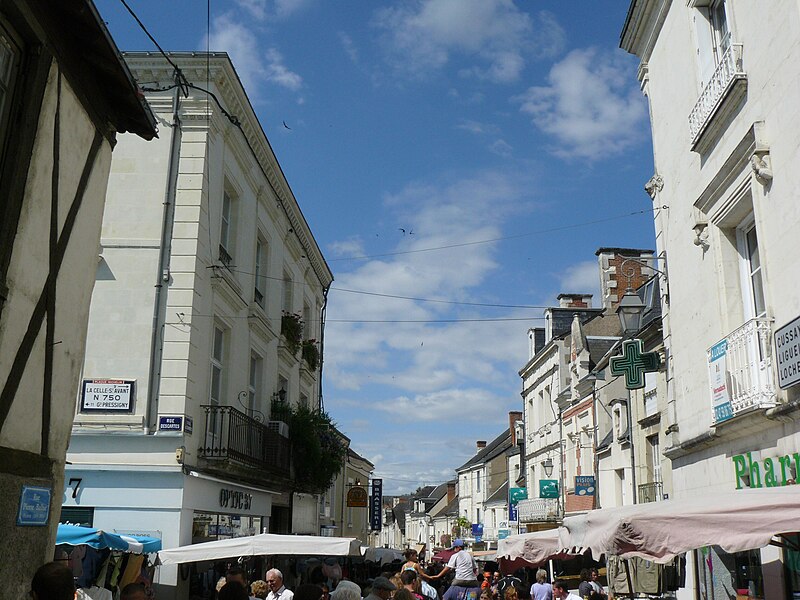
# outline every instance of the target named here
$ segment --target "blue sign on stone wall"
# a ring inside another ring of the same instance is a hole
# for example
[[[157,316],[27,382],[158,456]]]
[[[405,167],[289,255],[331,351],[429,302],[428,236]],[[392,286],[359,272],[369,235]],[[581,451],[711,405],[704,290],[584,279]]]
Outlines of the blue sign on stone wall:
[[[23,486],[20,498],[19,511],[17,521],[17,526],[42,526],[48,524],[49,516],[51,493],[51,489],[41,487]]]

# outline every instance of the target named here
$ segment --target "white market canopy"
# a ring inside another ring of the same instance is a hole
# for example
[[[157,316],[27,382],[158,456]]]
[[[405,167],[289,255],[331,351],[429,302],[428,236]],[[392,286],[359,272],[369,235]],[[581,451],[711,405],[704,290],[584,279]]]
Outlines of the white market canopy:
[[[559,534],[559,530],[554,528],[549,530],[513,535],[498,541],[498,547],[496,553],[497,558],[512,562],[521,561],[535,565],[542,564],[551,558],[562,554],[562,546]]]
[[[365,561],[379,564],[383,566],[387,565],[393,562],[404,560],[404,556],[402,551],[397,549],[380,547],[376,548],[372,547],[362,547]]]
[[[327,556],[361,556],[360,541],[355,538],[347,538],[301,535],[260,534],[260,535],[242,537],[196,544],[160,551],[158,556],[162,564],[166,565],[232,558],[243,556],[276,555]]]
[[[566,517],[559,530],[560,548],[582,553],[589,549],[596,560],[603,554],[628,558],[636,556],[664,564],[679,554],[714,544],[730,553],[759,548],[769,545],[774,536],[800,531],[800,485],[790,485],[782,487],[737,490],[724,494],[703,493],[693,498],[670,500],[613,508],[592,510],[584,514]]]

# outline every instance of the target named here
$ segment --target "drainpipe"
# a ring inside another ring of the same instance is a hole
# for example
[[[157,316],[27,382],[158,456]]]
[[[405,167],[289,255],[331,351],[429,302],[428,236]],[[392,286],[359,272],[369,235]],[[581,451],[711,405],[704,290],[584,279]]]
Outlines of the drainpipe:
[[[325,321],[328,298],[328,294],[331,286],[332,281],[323,289],[323,304],[320,311],[320,341],[319,362],[318,369],[319,409],[320,413],[324,411],[323,391],[323,380],[324,350],[324,343]]]
[[[174,92],[171,146],[164,202],[162,229],[159,250],[158,268],[155,292],[150,358],[148,395],[145,410],[144,435],[151,434],[151,418],[158,401],[160,389],[160,379],[163,351],[163,337],[166,315],[167,286],[170,280],[169,264],[171,256],[171,245],[174,222],[175,205],[181,137],[181,124],[179,115],[180,105],[180,87],[176,87]]]

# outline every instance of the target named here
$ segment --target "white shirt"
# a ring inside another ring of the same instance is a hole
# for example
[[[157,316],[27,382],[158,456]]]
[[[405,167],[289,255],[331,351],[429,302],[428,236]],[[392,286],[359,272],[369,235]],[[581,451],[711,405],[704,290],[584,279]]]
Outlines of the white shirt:
[[[477,566],[475,561],[471,554],[465,550],[460,550],[451,556],[447,565],[450,568],[455,570],[455,578],[461,580],[471,580],[476,579],[476,572]]]
[[[284,586],[280,586],[282,587],[276,592],[270,591],[267,595],[267,600],[293,600],[293,591],[289,590]]]

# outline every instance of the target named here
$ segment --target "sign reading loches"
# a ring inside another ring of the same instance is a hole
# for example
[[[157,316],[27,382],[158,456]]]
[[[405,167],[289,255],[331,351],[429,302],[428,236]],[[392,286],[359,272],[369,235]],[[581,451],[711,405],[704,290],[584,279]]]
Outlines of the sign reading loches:
[[[775,331],[774,335],[776,360],[778,375],[778,384],[781,389],[785,389],[800,382],[800,316]]]

